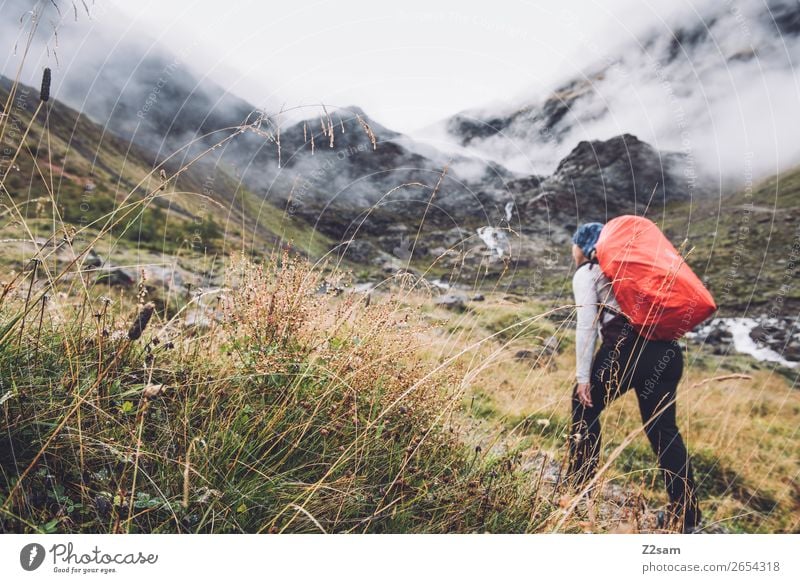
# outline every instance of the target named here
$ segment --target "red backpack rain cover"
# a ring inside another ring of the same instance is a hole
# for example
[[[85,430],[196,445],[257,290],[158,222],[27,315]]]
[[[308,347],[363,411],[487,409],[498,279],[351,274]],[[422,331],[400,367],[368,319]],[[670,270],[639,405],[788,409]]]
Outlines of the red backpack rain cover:
[[[670,340],[679,338],[713,313],[717,308],[711,295],[674,247],[653,222],[643,217],[624,215],[611,220],[602,229],[596,246],[597,260],[603,272],[612,283],[613,292],[622,310],[639,334],[651,340]]]

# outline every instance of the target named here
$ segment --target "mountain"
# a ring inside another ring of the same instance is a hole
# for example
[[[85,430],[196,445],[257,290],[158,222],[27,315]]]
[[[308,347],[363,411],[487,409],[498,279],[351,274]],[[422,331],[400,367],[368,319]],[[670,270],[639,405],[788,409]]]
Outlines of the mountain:
[[[490,163],[478,157],[445,154],[382,126],[359,108],[309,108],[314,119],[299,120],[249,103],[183,63],[183,48],[168,38],[156,41],[145,36],[115,33],[116,24],[106,17],[107,27],[63,19],[57,42],[44,29],[33,53],[41,55],[40,62],[48,63],[56,44],[62,56],[71,52],[70,66],[54,69],[54,96],[99,124],[103,132],[134,144],[151,166],[166,161],[167,169],[174,172],[191,159],[203,155],[193,165],[196,175],[217,176],[220,171],[232,185],[258,195],[266,209],[276,209],[331,239],[334,251],[349,250],[356,262],[372,260],[382,263],[400,241],[347,243],[355,236],[381,237],[392,227],[416,232],[424,221],[425,227],[469,230],[498,220],[503,214],[504,182],[515,176],[499,164]],[[44,16],[57,20],[64,8],[55,3],[40,5]],[[23,0],[11,0],[7,10],[23,15],[31,6]],[[244,126],[260,119],[259,128]]]
[[[485,223],[479,217],[488,213],[500,214],[497,198],[505,180],[514,175],[500,165],[462,156],[445,156],[379,124],[358,107],[328,109],[321,106],[314,118],[286,124],[279,114],[267,113],[227,93],[210,81],[198,79],[185,70],[171,76],[164,82],[157,99],[150,103],[144,117],[130,105],[144,102],[140,87],[156,84],[170,57],[165,55],[145,57],[129,75],[132,80],[110,99],[87,99],[83,111],[119,136],[156,153],[153,159],[161,159],[193,142],[176,160],[179,164],[209,149],[200,165],[224,169],[249,190],[336,241],[348,241],[355,233],[382,234],[389,223],[401,222],[410,227],[418,227],[424,215],[426,224],[470,227]],[[219,149],[215,146],[244,123],[261,118],[260,131],[245,131]]]
[[[797,103],[800,98],[800,78],[795,65],[800,57],[800,4],[795,0],[751,0],[737,3],[697,2],[685,11],[670,3],[652,9],[649,26],[630,29],[630,40],[609,52],[597,49],[594,62],[552,87],[535,87],[530,93],[502,104],[465,111],[444,121],[438,129],[452,142],[495,160],[518,172],[546,174],[580,141],[606,139],[629,132],[661,150],[682,152],[687,156],[693,181],[700,175],[710,175],[714,187],[720,181],[741,185],[745,179],[743,169],[756,177],[768,176],[776,168],[787,169],[800,159],[800,144],[797,140]]]
[[[545,210],[549,221],[572,231],[578,222],[605,221],[620,214],[645,214],[649,211],[659,212],[664,203],[689,198],[679,179],[680,169],[685,160],[681,154],[661,152],[629,133],[606,140],[582,141],[560,162],[552,175],[533,181],[523,179],[509,183],[509,188],[520,192],[521,223],[529,228]]]

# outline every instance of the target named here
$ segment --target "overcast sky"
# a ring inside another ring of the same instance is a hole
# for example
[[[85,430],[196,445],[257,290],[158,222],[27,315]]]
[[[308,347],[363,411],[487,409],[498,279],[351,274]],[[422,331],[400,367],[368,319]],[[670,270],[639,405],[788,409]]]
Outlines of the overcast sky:
[[[372,0],[295,0],[283,2],[248,0],[138,1],[110,0],[124,15],[131,35],[143,29],[173,50],[184,50],[188,64],[203,71],[260,107],[284,102],[288,107],[323,102],[333,105],[359,105],[377,120],[394,129],[410,132],[458,111],[550,87],[555,78],[573,75],[592,58],[592,53],[631,38],[630,31],[643,22],[652,22],[656,17],[643,0],[506,0],[471,2],[452,0],[406,0],[391,3]],[[663,7],[675,3],[653,1]],[[97,16],[101,23],[108,13]]]

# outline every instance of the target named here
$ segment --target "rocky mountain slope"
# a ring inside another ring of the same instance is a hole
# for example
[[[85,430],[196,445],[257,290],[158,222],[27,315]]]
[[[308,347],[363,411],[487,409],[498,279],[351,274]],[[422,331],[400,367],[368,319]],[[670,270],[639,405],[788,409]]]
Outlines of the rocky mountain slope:
[[[515,173],[481,156],[444,153],[380,125],[357,107],[308,109],[313,118],[289,123],[281,113],[260,110],[185,66],[180,59],[180,47],[127,36],[121,40],[101,31],[91,40],[96,50],[75,60],[70,69],[93,71],[92,76],[56,74],[54,93],[95,121],[106,132],[136,145],[144,160],[155,166],[169,157],[168,168],[175,170],[200,153],[210,149],[195,166],[203,179],[192,185],[197,193],[210,176],[226,184],[212,189],[228,202],[237,200],[231,192],[248,191],[261,199],[257,214],[285,216],[310,227],[331,243],[327,249],[359,265],[425,267],[435,261],[442,275],[456,269],[456,277],[472,278],[479,266],[488,263],[526,267],[550,245],[561,246],[579,217],[600,218],[614,213],[640,211],[651,198],[660,201],[683,197],[673,177],[674,156],[660,153],[632,136],[578,144],[549,177]],[[244,131],[220,147],[214,147],[245,124],[261,118],[259,131]],[[77,32],[66,30],[59,40],[64,52]],[[18,0],[11,7],[23,8]]]

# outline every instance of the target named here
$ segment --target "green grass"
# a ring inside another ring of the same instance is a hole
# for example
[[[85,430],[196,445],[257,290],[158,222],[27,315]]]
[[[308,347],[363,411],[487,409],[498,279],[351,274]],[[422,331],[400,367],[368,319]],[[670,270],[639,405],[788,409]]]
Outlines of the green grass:
[[[186,250],[193,243],[200,255],[252,249],[262,255],[290,242],[298,252],[316,258],[324,255],[334,244],[304,222],[288,216],[281,210],[241,186],[224,165],[209,167],[201,159],[194,165],[181,169],[172,160],[164,164],[167,180],[163,181],[153,163],[151,154],[108,133],[86,117],[58,102],[52,102],[34,118],[38,91],[21,85],[8,119],[21,131],[5,135],[10,147],[20,146],[20,154],[3,185],[7,192],[0,191],[7,204],[9,196],[20,210],[4,213],[9,218],[34,224],[50,224],[47,230],[76,229],[88,234],[103,230],[110,217],[117,223],[110,231],[121,247],[173,254]],[[5,103],[12,83],[0,75],[0,103]],[[24,143],[18,142],[25,127],[29,132]],[[120,208],[124,199],[131,207]]]

